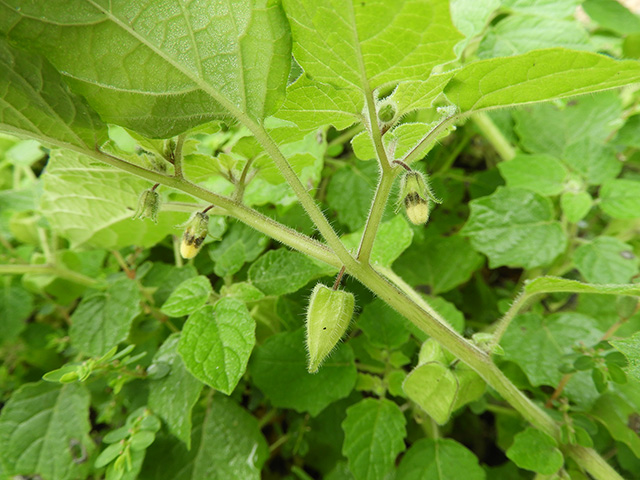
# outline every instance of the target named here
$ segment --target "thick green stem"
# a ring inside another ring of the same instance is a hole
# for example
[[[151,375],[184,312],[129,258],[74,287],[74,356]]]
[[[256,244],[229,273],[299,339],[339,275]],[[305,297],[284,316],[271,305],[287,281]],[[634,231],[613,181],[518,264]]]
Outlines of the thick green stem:
[[[472,120],[480,130],[484,136],[491,144],[503,161],[507,161],[513,159],[515,155],[515,150],[490,118],[486,112],[480,112],[471,116]]]
[[[282,174],[293,190],[301,204],[322,235],[333,252],[339,257],[343,264],[348,265],[352,265],[356,262],[346,249],[322,212],[315,201],[303,186],[293,169],[263,126],[252,121],[248,121],[244,123],[252,132],[258,141],[270,156]]]
[[[370,257],[381,220],[384,213],[387,202],[394,180],[394,176],[390,170],[389,172],[382,172],[374,197],[357,253],[357,259],[363,263],[369,263]]]
[[[94,279],[73,271],[53,265],[43,264],[45,265],[0,265],[0,275],[7,274],[38,274],[53,275],[78,284],[90,287],[95,287],[99,285],[98,281]]]

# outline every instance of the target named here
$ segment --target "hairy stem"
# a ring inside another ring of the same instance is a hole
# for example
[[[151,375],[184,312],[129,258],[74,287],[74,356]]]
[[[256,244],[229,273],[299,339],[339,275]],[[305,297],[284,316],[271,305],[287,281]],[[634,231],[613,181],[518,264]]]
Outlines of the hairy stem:
[[[370,257],[381,220],[385,210],[390,191],[392,187],[394,179],[392,171],[386,172],[383,171],[378,183],[371,207],[357,253],[357,259],[363,263],[369,263]]]

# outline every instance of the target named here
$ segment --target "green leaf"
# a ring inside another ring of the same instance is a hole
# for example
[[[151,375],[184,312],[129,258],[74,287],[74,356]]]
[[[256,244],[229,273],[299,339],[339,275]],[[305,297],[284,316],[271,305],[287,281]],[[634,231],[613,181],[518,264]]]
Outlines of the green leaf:
[[[610,340],[611,345],[626,356],[628,363],[628,367],[624,369],[627,372],[638,380],[640,380],[640,333],[636,333],[632,337],[616,340]]]
[[[431,293],[436,294],[446,292],[468,281],[471,277],[472,273],[482,265],[483,258],[469,246],[469,242],[463,237],[458,235],[445,236],[430,236],[421,242],[416,241],[403,253],[393,265],[393,269],[406,281],[414,286],[421,285],[429,285]]]
[[[501,0],[487,0],[482,2],[478,2],[474,0],[451,0],[450,4],[452,20],[456,28],[465,35],[466,39],[458,43],[454,49],[457,55],[464,51],[469,42],[475,37],[483,32],[494,11],[500,6]]]
[[[141,312],[140,303],[141,299],[139,289],[135,281],[127,278],[120,278],[112,283],[106,291],[99,291],[89,294],[83,298],[71,317],[72,324],[69,333],[73,345],[88,356],[101,356],[105,354],[114,346],[125,340],[128,336],[133,321]]]
[[[206,412],[194,415],[194,425],[191,437],[191,450],[183,443],[168,437],[157,439],[147,452],[147,457],[140,476],[140,480],[228,480],[260,480],[262,467],[269,456],[267,443],[262,435],[256,418],[232,400],[222,395],[214,395]]]
[[[634,285],[600,285],[588,284],[572,280],[556,277],[539,277],[530,281],[525,284],[525,294],[530,295],[541,293],[560,292],[587,293],[640,296],[640,286]]]
[[[161,305],[165,303],[176,287],[186,280],[197,276],[197,270],[191,265],[187,265],[182,267],[178,267],[171,265],[157,262],[153,264],[151,268],[142,280],[143,286],[154,289],[153,298],[155,305]]]
[[[223,277],[234,274],[239,271],[246,262],[250,262],[256,259],[266,247],[269,241],[268,237],[246,225],[241,223],[235,223],[229,230],[220,243],[209,250],[210,256],[215,263],[214,271],[218,276]]]
[[[461,444],[452,439],[447,438],[435,439],[423,438],[414,443],[407,451],[401,461],[396,474],[396,480],[458,480],[463,478],[467,480],[485,480],[484,470],[480,467],[477,457],[469,450]]]
[[[605,183],[600,190],[600,208],[607,214],[614,218],[623,219],[631,219],[640,217],[640,182],[632,180],[620,179],[616,179]]]
[[[213,291],[211,284],[208,278],[204,276],[198,276],[186,280],[176,287],[160,310],[167,315],[174,317],[191,314],[198,310],[207,303]]]
[[[541,431],[533,428],[527,428],[515,436],[513,444],[506,452],[507,457],[522,468],[546,475],[550,475],[558,471],[564,463],[564,458],[556,442],[552,437]]]
[[[71,93],[58,72],[43,58],[11,47],[4,38],[0,38],[0,67],[5,73],[0,79],[0,89],[3,93],[3,108],[0,114],[0,129],[16,135],[36,138],[41,142],[60,146],[69,145],[93,148],[97,144],[101,143],[106,137],[106,127],[82,98]]]
[[[574,260],[578,269],[585,279],[591,283],[614,284],[629,283],[632,277],[638,273],[638,260],[634,253],[632,246],[614,237],[601,236],[588,243],[580,246],[574,251]]]
[[[152,365],[163,364],[170,369],[168,374],[158,379],[149,380],[149,393],[148,406],[167,424],[169,431],[186,444],[187,448],[190,448],[192,423],[191,422],[191,412],[199,397],[202,387],[202,383],[191,375],[187,370],[178,352],[179,334],[172,334],[162,344],[153,358]]]
[[[172,212],[160,212],[158,224],[149,221],[133,220],[132,216],[138,204],[139,195],[150,186],[149,182],[104,164],[99,164],[84,156],[68,151],[53,150],[50,155],[44,179],[44,189],[40,202],[42,212],[55,232],[71,241],[72,246],[88,244],[104,248],[117,249],[134,244],[143,247],[155,245],[169,233],[177,233],[175,225],[184,222],[186,215]]]
[[[555,213],[551,201],[547,198],[526,190],[499,187],[494,194],[474,200],[470,204],[471,211],[470,216],[461,233],[469,237],[474,248],[488,256],[491,269],[501,266],[533,268],[548,265],[566,248],[567,238],[559,222],[555,221]]]
[[[561,195],[560,202],[563,213],[569,222],[576,223],[583,219],[590,211],[593,205],[593,199],[589,193],[585,192],[565,192]]]
[[[8,476],[24,475],[29,476],[39,475],[48,480],[69,480],[83,477],[87,467],[76,462],[70,445],[76,444],[89,456],[95,447],[89,435],[91,428],[89,421],[89,394],[82,385],[76,384],[61,385],[43,382],[24,385],[15,391],[0,413],[0,445],[2,445],[2,464]]]
[[[534,105],[515,110],[514,117],[516,122],[515,129],[520,138],[520,142],[524,149],[533,153],[543,153],[562,160],[570,170],[583,177],[588,184],[598,185],[617,176],[620,172],[622,165],[615,155],[615,150],[606,144],[620,122],[622,106],[619,96],[614,92],[603,92],[596,95],[583,97],[569,102],[561,107],[554,105]]]
[[[406,421],[399,407],[390,400],[367,398],[348,408],[346,418],[342,424],[345,435],[343,451],[348,460],[350,470],[356,480],[377,480],[385,477],[393,467],[396,456],[405,449],[404,438],[406,434],[405,427]]]
[[[364,162],[358,160],[354,163],[349,163],[346,167],[341,169],[332,176],[327,190],[326,201],[331,208],[336,211],[340,222],[346,225],[350,231],[355,231],[364,226],[371,204],[372,197],[377,184],[378,176],[378,165],[374,162]]]
[[[509,326],[501,342],[505,353],[503,358],[515,362],[520,366],[534,386],[543,385],[555,386],[560,381],[562,374],[557,367],[562,363],[564,355],[572,353],[572,347],[579,343],[590,345],[597,343],[604,332],[599,330],[597,321],[587,316],[571,312],[553,314],[545,317],[535,313],[527,313],[516,317]]]
[[[618,132],[613,142],[619,144],[636,148],[640,148],[640,137],[637,132],[640,130],[640,114],[629,116],[622,127]]]
[[[590,413],[600,422],[604,425],[614,439],[627,445],[633,452],[636,457],[640,457],[640,438],[635,430],[631,428],[630,423],[634,417],[638,415],[637,411],[634,407],[618,396],[610,393],[605,393],[595,403]]]
[[[220,295],[236,298],[244,302],[252,302],[264,298],[264,293],[248,282],[238,282],[228,286],[224,285],[220,291]]]
[[[311,1],[285,0],[284,5],[291,27],[294,40],[294,56],[307,74],[322,83],[359,90],[370,91],[380,86],[402,80],[425,80],[433,67],[453,59],[453,46],[461,37],[451,23],[448,0],[403,0],[390,3],[378,0],[354,3],[350,0],[340,0],[327,5]]]
[[[312,130],[321,126],[330,125],[341,131],[361,120],[358,114],[362,109],[362,96],[352,89],[340,88],[333,85],[315,82],[303,73],[297,81],[287,87],[287,96],[284,104],[277,114],[278,118],[294,122],[301,130]]]
[[[636,33],[640,33],[640,16],[631,12],[621,4],[614,0],[585,0],[583,7],[586,13],[603,28],[610,30],[623,35]]]
[[[406,326],[404,318],[380,299],[376,299],[365,307],[358,319],[357,325],[367,336],[372,345],[390,350],[401,347],[409,338],[410,333]]]
[[[34,3],[27,6],[18,1],[7,2],[0,9],[0,30],[15,41],[46,56],[58,70],[65,73],[65,80],[97,110],[105,121],[125,126],[153,138],[167,138],[215,118],[246,115],[259,121],[274,112],[282,103],[290,65],[290,39],[285,17],[279,5],[274,2],[244,0],[227,4],[204,5],[196,4],[183,5],[167,0],[152,3],[118,4],[73,0],[60,5]]]
[[[581,24],[574,20],[566,20],[542,17],[535,15],[512,15],[502,20],[487,33],[478,47],[477,56],[482,59],[508,56],[527,53],[533,50],[554,47],[561,47],[578,50],[592,50],[586,29]]]
[[[0,344],[12,341],[17,337],[26,326],[25,321],[31,314],[34,307],[34,297],[27,291],[19,286],[3,285],[0,289],[0,320]]]
[[[498,163],[498,168],[502,176],[506,181],[508,187],[521,188],[528,189],[545,196],[557,195],[563,191],[567,177],[568,171],[560,161],[553,157],[548,155],[535,155],[518,154],[510,161]]]
[[[196,378],[210,386],[228,395],[232,392],[245,371],[249,357],[255,343],[255,323],[243,302],[232,298],[223,298],[217,302],[215,306],[207,305],[189,316],[183,328],[178,347],[178,351],[186,367]]]
[[[445,86],[451,78],[454,72],[452,71],[439,74],[432,74],[425,80],[403,80],[394,91],[390,98],[397,104],[398,115],[408,112],[419,109],[427,109],[432,108],[434,100],[441,94]]]
[[[402,253],[406,249],[410,246],[413,238],[413,232],[404,217],[398,215],[388,221],[382,222],[379,227],[371,255],[371,262],[378,265],[386,267],[390,266]],[[343,236],[342,240],[347,249],[356,252],[364,231],[364,228],[357,231]]]
[[[443,425],[448,421],[453,409],[458,389],[458,383],[453,372],[445,366],[437,362],[429,362],[418,366],[408,375],[403,385],[403,389],[407,396],[433,418],[438,424]]]
[[[308,374],[307,369],[307,354],[305,346],[305,333],[303,328],[293,332],[278,333],[270,337],[261,345],[257,347],[251,359],[250,370],[255,385],[267,396],[274,407],[290,408],[300,412],[308,412],[313,416],[317,415],[332,402],[348,396],[355,386],[357,377],[353,351],[348,344],[341,344],[324,363],[322,368],[315,374]]]
[[[267,295],[278,296],[295,292],[312,280],[325,274],[327,270],[306,256],[300,253],[283,248],[275,250],[270,250],[253,263],[248,272],[249,280],[261,291]]]
[[[459,69],[445,89],[445,95],[464,112],[500,107],[504,107],[568,97],[617,87],[640,81],[640,62],[631,60],[620,61],[601,55],[557,48],[539,50],[516,56],[484,60],[469,64]]]

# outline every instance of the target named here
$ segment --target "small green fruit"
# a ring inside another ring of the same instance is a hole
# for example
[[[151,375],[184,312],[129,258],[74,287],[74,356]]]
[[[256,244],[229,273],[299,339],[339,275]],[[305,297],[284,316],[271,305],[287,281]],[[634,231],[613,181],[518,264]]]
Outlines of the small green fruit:
[[[209,217],[206,213],[200,212],[195,212],[190,218],[185,225],[185,229],[183,234],[180,248],[180,252],[183,258],[188,259],[194,258],[199,252],[208,232],[208,227]]]
[[[324,360],[331,352],[346,331],[348,327],[354,311],[355,301],[353,294],[340,290],[334,290],[322,284],[318,284],[314,289],[311,295],[308,309],[306,326],[307,330],[307,346],[309,354],[308,372],[315,373]]]

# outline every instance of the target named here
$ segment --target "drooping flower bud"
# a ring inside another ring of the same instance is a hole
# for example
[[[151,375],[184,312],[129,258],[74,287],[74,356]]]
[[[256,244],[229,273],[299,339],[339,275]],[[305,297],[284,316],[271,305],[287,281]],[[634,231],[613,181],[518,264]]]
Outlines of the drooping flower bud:
[[[429,199],[437,203],[442,203],[435,196],[431,190],[423,174],[417,171],[412,170],[404,173],[401,181],[400,194],[398,202],[403,205],[408,218],[413,224],[418,225],[426,223],[429,217],[430,211]]]
[[[181,256],[186,259],[194,258],[200,250],[208,232],[208,227],[209,217],[206,213],[200,212],[194,212],[186,223],[184,232],[182,238],[180,249]]]
[[[353,294],[340,290],[334,290],[322,284],[317,284],[311,295],[307,312],[306,332],[307,336],[307,346],[309,354],[308,372],[315,373],[324,360],[331,352],[347,329],[353,314],[355,303]]]
[[[137,209],[132,219],[139,219],[150,218],[155,223],[157,223],[157,218],[160,207],[160,197],[157,191],[150,189],[146,190],[140,195]]]

